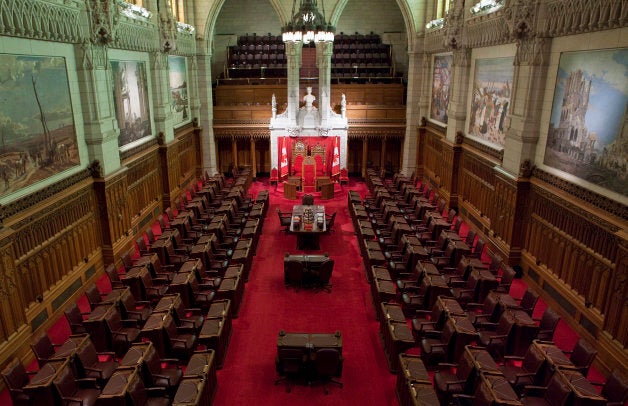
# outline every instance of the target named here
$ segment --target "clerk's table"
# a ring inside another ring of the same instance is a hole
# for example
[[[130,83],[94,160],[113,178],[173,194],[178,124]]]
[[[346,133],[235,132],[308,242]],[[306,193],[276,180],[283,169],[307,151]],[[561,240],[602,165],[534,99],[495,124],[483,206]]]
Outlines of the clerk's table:
[[[297,250],[320,250],[319,240],[320,234],[326,232],[325,211],[325,207],[321,205],[295,205],[293,208],[290,228],[290,232],[296,234],[297,238]]]

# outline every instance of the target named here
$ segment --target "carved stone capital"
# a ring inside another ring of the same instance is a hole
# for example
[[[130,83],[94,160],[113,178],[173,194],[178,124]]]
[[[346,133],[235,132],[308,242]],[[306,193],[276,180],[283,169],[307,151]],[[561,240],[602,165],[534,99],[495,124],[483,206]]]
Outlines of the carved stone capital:
[[[99,160],[94,160],[88,167],[88,169],[90,173],[93,178],[102,178],[102,169]]]
[[[534,167],[529,159],[526,159],[521,163],[519,171],[519,175],[520,177],[529,178],[532,174]]]
[[[88,8],[88,12],[91,20],[91,31],[90,40],[95,44],[106,46],[114,41],[115,37],[115,28],[117,21],[117,6],[115,0],[88,0],[86,3]]]
[[[525,0],[515,0],[510,2],[504,13],[510,36],[513,40],[526,38],[529,36],[536,34],[533,32],[538,12],[537,13],[538,6],[537,1]]]
[[[548,59],[546,56],[548,49],[549,42],[545,38],[539,37],[532,38],[522,38],[517,40],[517,48],[514,60],[514,64],[519,66],[526,65],[528,66],[533,65],[538,66],[543,64]]]
[[[465,137],[463,132],[461,131],[456,131],[455,136],[455,143],[458,144],[462,144],[464,140]]]

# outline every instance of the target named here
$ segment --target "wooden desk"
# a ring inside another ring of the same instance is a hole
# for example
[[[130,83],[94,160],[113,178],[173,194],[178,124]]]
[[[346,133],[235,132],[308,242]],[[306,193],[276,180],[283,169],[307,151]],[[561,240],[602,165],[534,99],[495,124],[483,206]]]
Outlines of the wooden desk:
[[[148,269],[146,266],[135,266],[128,271],[122,278],[122,282],[125,286],[129,287],[132,295],[139,300],[147,300],[145,292],[142,285],[142,278],[147,275],[150,277]]]
[[[342,337],[340,333],[298,333],[288,332],[284,333],[280,332],[277,341],[277,348],[298,348],[302,349],[309,354],[313,353],[317,350],[323,348],[332,348],[337,349],[342,353]]]
[[[51,361],[42,366],[32,378],[23,388],[24,392],[33,399],[33,405],[55,405],[56,391],[54,388],[53,381],[57,376],[66,366],[69,361],[66,358],[65,360]]]
[[[119,362],[118,369],[133,369],[143,364],[144,360],[146,354],[153,349],[153,344],[150,340],[145,342],[133,343]]]
[[[482,405],[492,405],[515,406],[523,405],[512,387],[503,375],[496,375],[484,373],[480,373],[480,384],[475,393],[475,404]]]
[[[397,373],[400,367],[399,362],[399,355],[408,349],[414,347],[415,343],[412,332],[405,321],[399,322],[388,320],[387,323],[387,329],[385,329],[384,340],[384,346],[385,352],[389,366],[389,370],[393,373]]]
[[[539,372],[538,382],[542,385],[547,385],[555,370],[561,368],[563,369],[576,368],[571,361],[563,352],[563,351],[554,344],[550,342],[546,342],[534,339],[531,345],[533,350],[542,355],[546,361]]]
[[[455,341],[450,344],[450,350],[448,353],[448,362],[456,362],[461,357],[465,350],[465,347],[473,342],[477,339],[478,334],[475,328],[466,315],[450,315],[449,318],[453,322],[456,333],[451,339]]]
[[[324,199],[332,199],[334,198],[335,190],[335,185],[332,183],[325,183],[320,186],[321,194],[321,198]]]
[[[486,309],[490,312],[491,316],[489,319],[490,322],[497,322],[502,313],[507,309],[514,309],[519,308],[519,304],[515,300],[514,298],[507,293],[503,293],[492,291],[487,294],[486,302],[488,303]]]
[[[399,354],[399,362],[400,368],[397,375],[396,386],[396,392],[401,406],[424,405],[430,405],[437,406],[440,404],[432,386],[429,375],[419,355]]]
[[[322,186],[324,185],[331,184],[331,178],[328,176],[317,176],[315,180],[315,189],[316,191],[320,191]]]
[[[83,322],[85,328],[89,334],[95,347],[98,352],[105,352],[113,349],[113,345],[110,339],[109,329],[106,324],[106,318],[110,312],[118,311],[114,304],[108,304],[110,305],[97,306]]]
[[[156,241],[152,243],[149,250],[153,253],[157,254],[162,264],[168,264],[167,252],[173,247],[172,239],[168,238],[161,238]]]
[[[244,293],[244,281],[239,278],[241,277],[238,276],[230,278],[224,278],[221,283],[216,293],[216,299],[229,299],[233,306],[233,318],[238,318],[239,309]]]
[[[510,309],[504,312],[513,325],[512,330],[509,336],[507,350],[506,354],[511,355],[524,356],[528,348],[536,337],[538,333],[539,328],[529,315],[525,311]]]
[[[153,313],[147,320],[140,333],[141,339],[147,339],[152,342],[160,358],[167,358],[164,336],[164,326],[166,317],[173,317],[166,313]]]
[[[192,272],[178,272],[174,277],[168,288],[167,293],[176,293],[180,294],[185,307],[188,308],[194,307],[194,294],[192,284],[197,282],[196,275]]]
[[[296,197],[297,185],[293,183],[286,181],[283,182],[284,194],[284,198],[287,199],[292,200],[296,200]]]
[[[372,299],[375,310],[376,319],[380,321],[380,315],[379,310],[382,303],[391,301],[395,299],[397,291],[396,290],[396,285],[393,281],[389,280],[381,280],[376,278],[371,285],[372,291]]]
[[[214,388],[210,388],[206,380],[198,377],[184,377],[181,381],[174,397],[172,405],[175,406],[199,406],[210,405],[212,402]]]
[[[127,392],[137,384],[135,380],[142,379],[139,375],[139,369],[134,368],[132,369],[117,369],[110,378],[98,398],[97,403],[100,406],[118,406],[125,405],[126,403]]]
[[[577,370],[566,369],[558,368],[555,373],[559,373],[570,388],[573,394],[570,405],[577,406],[601,406],[606,405],[607,401],[604,397],[599,394],[598,390],[594,387],[592,383]]]
[[[199,343],[203,345],[208,349],[214,350],[216,354],[217,365],[218,369],[222,368],[226,354],[227,347],[230,340],[231,328],[231,321],[225,316],[217,316],[209,317],[208,315],[202,326],[198,338]]]

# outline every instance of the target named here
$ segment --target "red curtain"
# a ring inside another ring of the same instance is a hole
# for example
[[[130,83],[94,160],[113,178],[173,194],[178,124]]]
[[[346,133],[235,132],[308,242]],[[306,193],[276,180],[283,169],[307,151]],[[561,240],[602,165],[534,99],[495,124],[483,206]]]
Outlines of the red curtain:
[[[278,137],[278,155],[279,163],[281,163],[282,155],[282,148],[285,141],[285,146],[289,163],[289,173],[291,174],[295,171],[292,167],[292,151],[293,143],[299,141],[303,142],[306,145],[308,154],[309,155],[312,147],[319,144],[325,147],[325,173],[329,176],[333,175],[332,173],[333,153],[335,145],[339,145],[339,137],[322,137],[318,136],[306,137],[292,137],[287,136],[283,137]]]

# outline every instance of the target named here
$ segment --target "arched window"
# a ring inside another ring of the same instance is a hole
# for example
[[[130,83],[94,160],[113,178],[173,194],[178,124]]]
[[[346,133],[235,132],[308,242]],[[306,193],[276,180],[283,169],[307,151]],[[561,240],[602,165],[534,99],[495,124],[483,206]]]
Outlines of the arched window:
[[[185,0],[170,0],[172,13],[176,20],[180,22],[185,23]]]
[[[136,5],[140,7],[144,7],[144,0],[124,0],[127,2],[131,4],[132,4]]]
[[[436,14],[434,18],[437,19],[444,18],[447,14],[449,10],[451,0],[436,0],[437,3],[436,8]]]

